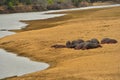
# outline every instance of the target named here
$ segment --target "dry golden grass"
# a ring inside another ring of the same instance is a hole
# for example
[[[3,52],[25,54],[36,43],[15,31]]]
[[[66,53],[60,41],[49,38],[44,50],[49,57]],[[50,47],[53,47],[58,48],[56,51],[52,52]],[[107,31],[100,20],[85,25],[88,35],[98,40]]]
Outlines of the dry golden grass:
[[[120,49],[120,7],[114,7],[116,8],[97,9],[78,11],[64,12],[69,14],[68,15],[63,17],[51,19],[41,21],[29,21],[26,23],[30,23],[30,27],[29,25],[28,28],[24,29],[25,32],[21,32],[14,35],[10,36],[0,39],[0,47],[6,49],[6,50],[14,52],[19,55],[28,57],[33,60],[45,62],[50,63],[51,67],[45,70],[29,74],[14,78],[8,79],[11,80],[120,80],[120,53],[119,55]],[[57,49],[51,48],[51,45],[58,44],[66,44],[64,43],[68,40],[81,39],[87,40],[92,38],[96,38],[100,40],[105,37],[108,37],[117,39],[118,43],[116,44],[102,45],[104,47],[95,49],[87,50],[77,50],[64,48],[62,49]],[[41,29],[41,25],[44,25],[52,28],[49,28]],[[55,25],[51,26],[54,22]],[[42,24],[39,22],[43,22]]]

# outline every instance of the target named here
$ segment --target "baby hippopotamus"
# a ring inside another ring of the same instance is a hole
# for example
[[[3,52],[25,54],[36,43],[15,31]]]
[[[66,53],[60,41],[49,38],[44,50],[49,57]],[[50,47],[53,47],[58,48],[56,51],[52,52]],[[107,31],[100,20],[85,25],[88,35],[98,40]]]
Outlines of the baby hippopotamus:
[[[101,44],[114,44],[118,42],[117,40],[108,38],[105,38],[101,40]]]

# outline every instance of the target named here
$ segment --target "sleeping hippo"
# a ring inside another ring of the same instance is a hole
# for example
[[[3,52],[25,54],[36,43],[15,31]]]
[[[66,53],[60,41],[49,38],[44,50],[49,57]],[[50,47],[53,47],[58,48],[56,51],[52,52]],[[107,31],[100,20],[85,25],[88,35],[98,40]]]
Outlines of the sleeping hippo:
[[[77,39],[79,40],[73,40],[72,42],[68,41],[66,43],[66,47],[69,48],[74,48],[79,44],[85,41],[81,39]]]
[[[105,38],[101,40],[101,44],[111,44],[119,42],[118,41],[114,39],[106,38]]]
[[[75,48],[76,50],[83,49],[81,50],[90,49],[101,47],[102,47],[100,44],[91,42],[85,42],[78,44]]]

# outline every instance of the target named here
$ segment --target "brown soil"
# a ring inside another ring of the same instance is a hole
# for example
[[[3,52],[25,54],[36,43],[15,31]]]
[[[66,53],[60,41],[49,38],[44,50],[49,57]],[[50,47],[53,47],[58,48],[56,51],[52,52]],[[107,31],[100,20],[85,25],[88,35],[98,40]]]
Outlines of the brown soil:
[[[120,2],[114,1],[109,1],[101,2],[103,1],[99,1],[92,4],[95,6],[106,5],[118,4]]]
[[[45,70],[29,74],[14,78],[8,79],[11,80],[120,80],[120,53],[119,55],[120,49],[120,7],[114,7],[116,8],[96,9],[77,11],[63,12],[69,14],[63,17],[56,18],[44,20],[31,21],[27,21],[30,25],[25,29],[18,31],[20,33],[17,33],[17,34],[0,39],[0,47],[6,49],[6,50],[14,52],[19,55],[28,57],[33,60],[46,62],[50,64],[52,66],[51,67]],[[87,40],[92,38],[96,38],[100,40],[106,37],[108,37],[113,38],[118,40],[118,44],[101,45],[104,47],[95,49],[87,50],[77,50],[64,48],[58,49],[51,48],[52,45],[57,44],[66,44],[64,43],[68,40],[82,39]],[[20,32],[23,31],[25,32]]]

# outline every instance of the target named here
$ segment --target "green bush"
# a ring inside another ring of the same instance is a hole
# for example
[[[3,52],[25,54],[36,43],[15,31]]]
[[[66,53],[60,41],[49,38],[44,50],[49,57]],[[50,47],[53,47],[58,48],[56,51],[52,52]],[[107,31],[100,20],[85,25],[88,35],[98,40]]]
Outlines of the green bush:
[[[8,2],[8,7],[9,9],[13,9],[13,5],[14,6],[12,2]]]
[[[74,6],[79,7],[80,2],[85,1],[90,2],[90,0],[72,0],[72,4],[73,2]]]
[[[31,0],[26,0],[25,4],[26,2],[26,5],[28,5],[32,4]]]
[[[49,5],[54,3],[54,1],[52,0],[47,0],[47,2]]]

